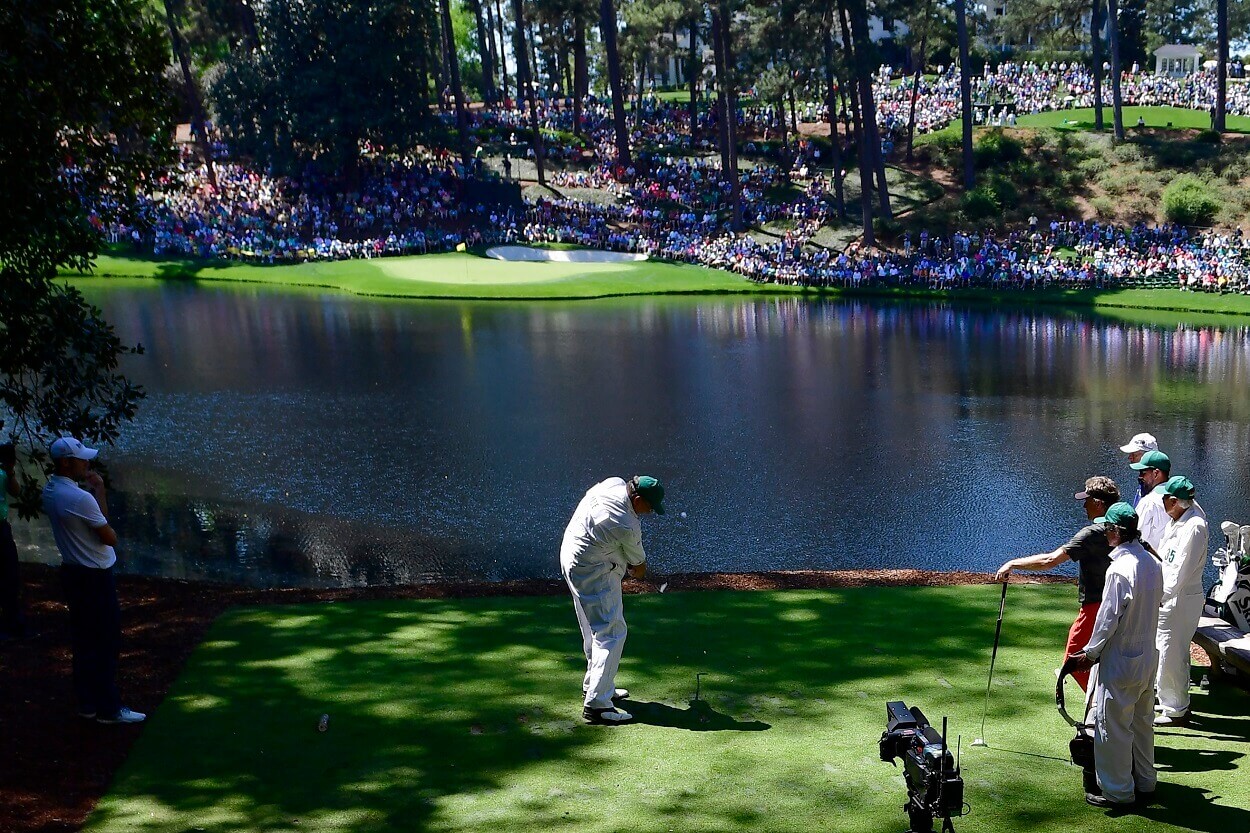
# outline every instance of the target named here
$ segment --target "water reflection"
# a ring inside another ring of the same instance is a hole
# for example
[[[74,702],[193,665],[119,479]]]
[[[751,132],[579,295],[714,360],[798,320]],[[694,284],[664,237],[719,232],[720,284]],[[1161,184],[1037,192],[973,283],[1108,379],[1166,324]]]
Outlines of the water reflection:
[[[411,303],[275,292],[261,288],[99,287],[86,288],[124,335],[149,348],[128,369],[151,393],[114,455],[129,569],[254,583],[354,584],[553,575],[560,530],[582,491],[601,476],[647,470],[669,480],[675,509],[690,513],[648,525],[647,544],[664,571],[900,566],[989,569],[1008,556],[1052,548],[1081,523],[1071,495],[1089,473],[1109,473],[1127,490],[1133,481],[1116,446],[1138,430],[1151,430],[1202,490],[1199,497],[1214,520],[1242,516],[1248,489],[1243,466],[1250,409],[1250,332],[1245,327],[1141,326],[1051,311],[795,299],[740,300],[670,299],[538,304]],[[30,543],[28,555],[47,558],[47,542]]]

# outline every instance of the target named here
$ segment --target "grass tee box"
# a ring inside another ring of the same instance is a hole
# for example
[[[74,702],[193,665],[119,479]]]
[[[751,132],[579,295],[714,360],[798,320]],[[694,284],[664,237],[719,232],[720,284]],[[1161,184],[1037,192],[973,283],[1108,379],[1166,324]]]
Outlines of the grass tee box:
[[[637,724],[611,728],[583,725],[579,719],[582,658],[571,604],[559,597],[307,605],[234,611],[216,625],[165,702],[156,710],[117,781],[86,827],[91,833],[219,831],[593,831],[903,831],[906,827],[902,773],[877,759],[887,700],[904,699],[962,737],[964,777],[972,814],[955,822],[965,831],[1142,831],[1181,828],[1222,833],[1250,830],[1250,778],[1242,771],[1250,722],[1245,694],[1227,687],[1196,695],[1194,724],[1159,734],[1160,805],[1119,820],[1084,805],[1079,771],[1065,760],[1070,731],[1053,709],[1054,667],[1076,600],[1070,585],[1012,587],[987,718],[987,749],[968,748],[979,726],[999,589],[984,587],[651,594],[627,599],[631,631],[619,682],[632,690]],[[692,703],[698,672],[702,674],[700,701]],[[328,732],[317,732],[322,713],[329,714]]]

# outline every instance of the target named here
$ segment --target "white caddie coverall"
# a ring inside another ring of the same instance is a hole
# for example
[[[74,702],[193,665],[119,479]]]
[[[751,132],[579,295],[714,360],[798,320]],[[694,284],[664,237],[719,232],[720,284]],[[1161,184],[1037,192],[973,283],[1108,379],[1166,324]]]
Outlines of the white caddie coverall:
[[[597,484],[587,492],[577,507],[565,531],[560,556],[562,573],[570,589],[582,636],[587,668],[583,683],[584,706],[595,709],[611,708],[616,676],[627,633],[623,611],[622,582],[627,566],[643,564],[646,558],[641,539],[641,520],[630,503],[625,480],[615,476]]]
[[[1104,796],[1115,803],[1132,803],[1136,792],[1153,792],[1157,783],[1154,761],[1154,683],[1158,659],[1156,637],[1163,582],[1161,566],[1136,540],[1116,547],[1111,554],[1112,562],[1107,572],[1102,601],[1095,622],[1093,634],[1084,651],[1091,660],[1099,660],[1097,682],[1092,695],[1096,774]]]
[[[1172,520],[1166,529],[1158,552],[1162,560],[1163,584],[1163,599],[1160,611],[1157,644],[1160,655],[1157,679],[1157,694],[1164,714],[1170,717],[1187,715],[1190,705],[1190,644],[1202,613],[1204,598],[1202,578],[1208,551],[1209,533],[1204,510],[1196,503],[1176,520]]]
[[[1138,528],[1142,540],[1149,544],[1155,552],[1161,554],[1159,547],[1166,527],[1171,520],[1166,512],[1160,487],[1157,487],[1139,500],[1136,507],[1138,518]]]

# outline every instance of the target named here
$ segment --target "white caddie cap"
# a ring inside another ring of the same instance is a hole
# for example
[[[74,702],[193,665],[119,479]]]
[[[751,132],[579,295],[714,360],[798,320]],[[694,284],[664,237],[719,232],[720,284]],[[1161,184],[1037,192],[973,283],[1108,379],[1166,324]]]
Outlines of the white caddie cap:
[[[1152,434],[1146,433],[1140,433],[1132,437],[1133,438],[1125,445],[1120,447],[1120,450],[1125,453],[1144,452],[1158,450],[1158,443],[1156,439]]]
[[[52,459],[74,458],[84,460],[92,460],[99,454],[98,450],[90,448],[74,437],[63,437],[54,441],[49,449]]]

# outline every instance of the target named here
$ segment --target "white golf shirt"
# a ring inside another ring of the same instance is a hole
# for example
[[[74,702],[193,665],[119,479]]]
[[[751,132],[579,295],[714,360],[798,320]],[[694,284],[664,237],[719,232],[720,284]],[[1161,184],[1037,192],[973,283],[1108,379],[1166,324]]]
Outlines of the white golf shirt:
[[[1157,488],[1141,498],[1136,507],[1136,512],[1138,516],[1138,527],[1142,540],[1149,544],[1153,550],[1161,555],[1160,547],[1164,531],[1170,520],[1164,508],[1162,495]]]
[[[642,545],[641,522],[629,501],[627,486],[623,479],[614,477],[597,484],[588,490],[576,509],[565,531],[561,548],[561,565],[566,574],[581,582],[591,583],[609,574],[616,573],[623,576],[627,566],[645,563],[646,555]]]
[[[108,525],[95,496],[80,488],[72,479],[54,474],[45,486],[42,494],[43,508],[50,521],[54,538],[65,564],[104,569],[112,567],[116,560],[113,547],[103,544],[94,530]]]

